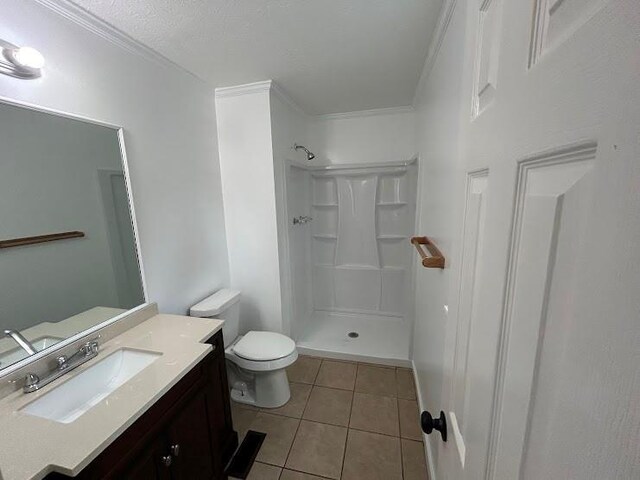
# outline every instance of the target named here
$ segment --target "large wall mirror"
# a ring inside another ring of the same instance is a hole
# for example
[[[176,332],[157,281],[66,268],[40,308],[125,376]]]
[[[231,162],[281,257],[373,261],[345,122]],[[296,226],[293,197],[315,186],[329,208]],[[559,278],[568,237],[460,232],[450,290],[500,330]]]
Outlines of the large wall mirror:
[[[0,333],[0,373],[12,366],[80,333],[104,323],[145,302],[145,295],[140,268],[120,129],[6,103],[0,103]]]

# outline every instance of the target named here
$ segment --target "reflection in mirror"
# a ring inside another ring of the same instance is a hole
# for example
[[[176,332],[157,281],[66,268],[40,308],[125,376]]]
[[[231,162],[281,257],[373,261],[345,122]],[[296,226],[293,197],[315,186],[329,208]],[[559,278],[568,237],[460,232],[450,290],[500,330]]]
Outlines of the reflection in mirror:
[[[0,369],[118,315],[145,302],[117,129],[11,105],[0,103]]]

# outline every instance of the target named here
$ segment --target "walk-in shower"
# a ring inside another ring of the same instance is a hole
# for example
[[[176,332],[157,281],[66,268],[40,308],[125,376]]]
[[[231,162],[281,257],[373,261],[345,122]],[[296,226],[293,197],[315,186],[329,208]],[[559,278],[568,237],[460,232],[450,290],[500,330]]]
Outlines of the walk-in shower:
[[[412,324],[412,247],[408,239],[414,234],[417,174],[417,163],[411,162],[368,165],[350,165],[317,167],[289,164],[286,175],[287,213],[290,218],[313,218],[311,222],[288,222],[289,268],[292,304],[291,332],[301,352],[310,351],[343,357],[389,359],[391,363],[408,359]]]

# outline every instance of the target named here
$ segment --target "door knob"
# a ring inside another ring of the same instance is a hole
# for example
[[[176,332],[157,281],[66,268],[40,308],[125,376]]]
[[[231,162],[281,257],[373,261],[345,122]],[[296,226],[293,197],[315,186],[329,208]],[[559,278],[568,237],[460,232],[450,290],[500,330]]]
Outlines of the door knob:
[[[440,418],[433,418],[431,414],[427,411],[423,411],[421,415],[421,422],[422,430],[427,434],[431,434],[434,429],[440,432],[443,441],[446,442],[447,440],[447,427],[446,418],[444,412],[440,411]]]
[[[161,460],[162,464],[166,467],[170,467],[172,463],[172,456],[170,455],[165,455],[167,456],[162,456]]]

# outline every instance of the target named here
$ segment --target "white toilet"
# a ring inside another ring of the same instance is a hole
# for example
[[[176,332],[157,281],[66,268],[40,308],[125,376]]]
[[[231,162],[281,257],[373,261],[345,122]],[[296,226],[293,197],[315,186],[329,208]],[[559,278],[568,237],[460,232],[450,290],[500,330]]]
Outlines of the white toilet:
[[[192,307],[189,314],[194,317],[215,318],[224,319],[223,334],[228,378],[231,390],[231,398],[237,402],[265,408],[275,408],[283,405],[290,399],[290,390],[285,368],[295,362],[298,356],[294,340],[280,333],[261,331],[251,331],[243,335],[239,335],[239,310],[240,292],[236,290],[221,289]]]

